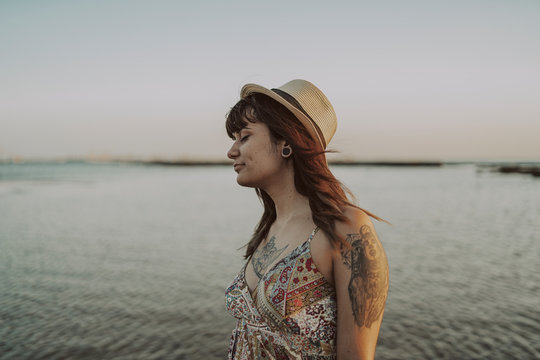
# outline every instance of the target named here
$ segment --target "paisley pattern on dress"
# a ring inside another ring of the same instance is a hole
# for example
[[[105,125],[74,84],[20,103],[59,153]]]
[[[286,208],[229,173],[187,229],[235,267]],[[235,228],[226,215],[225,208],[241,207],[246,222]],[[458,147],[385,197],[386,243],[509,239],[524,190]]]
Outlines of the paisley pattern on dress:
[[[246,263],[226,291],[226,304],[228,312],[238,320],[232,334],[229,349],[228,359],[234,360],[247,359],[320,359],[327,360],[336,358],[336,334],[337,310],[335,290],[318,270],[312,260],[309,243],[319,228],[315,228],[307,240],[273,266],[260,280],[253,294],[250,293],[245,280]]]

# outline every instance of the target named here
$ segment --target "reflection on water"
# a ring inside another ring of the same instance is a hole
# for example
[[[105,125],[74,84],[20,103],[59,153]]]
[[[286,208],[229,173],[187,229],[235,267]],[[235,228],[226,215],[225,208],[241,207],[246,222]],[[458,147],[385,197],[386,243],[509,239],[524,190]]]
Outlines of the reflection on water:
[[[242,264],[240,247],[247,241],[260,214],[260,206],[252,189],[238,188],[233,171],[228,167],[194,167],[182,168],[76,164],[57,165],[18,165],[0,165],[0,359],[224,359],[234,321],[225,311],[223,292]],[[374,222],[390,262],[390,291],[379,340],[376,359],[532,359],[540,357],[540,309],[538,305],[540,277],[540,181],[534,177],[476,172],[473,165],[432,168],[338,167],[333,171],[358,197],[359,205],[392,222],[393,226]]]

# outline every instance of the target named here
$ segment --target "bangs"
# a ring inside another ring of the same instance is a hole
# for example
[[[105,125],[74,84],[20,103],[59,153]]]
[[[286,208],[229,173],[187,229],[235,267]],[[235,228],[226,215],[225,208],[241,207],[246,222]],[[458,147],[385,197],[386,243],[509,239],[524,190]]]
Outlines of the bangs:
[[[234,134],[240,132],[244,128],[248,126],[248,123],[255,123],[256,121],[255,110],[253,106],[250,101],[246,97],[237,102],[227,115],[225,125],[228,136],[232,139],[235,140]]]

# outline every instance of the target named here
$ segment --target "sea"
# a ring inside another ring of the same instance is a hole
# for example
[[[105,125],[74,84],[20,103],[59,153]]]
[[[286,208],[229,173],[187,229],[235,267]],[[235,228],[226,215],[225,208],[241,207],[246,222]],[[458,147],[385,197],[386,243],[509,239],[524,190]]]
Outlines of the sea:
[[[224,292],[243,264],[243,250],[263,210],[253,189],[238,186],[231,166],[162,166],[142,164],[70,162],[66,163],[10,163],[0,165],[0,359],[24,360],[29,359],[187,359],[200,360],[225,359],[234,320],[225,310]],[[376,359],[540,359],[540,178],[525,174],[501,174],[472,163],[431,166],[330,166],[335,175],[356,195],[357,204],[392,223],[373,221],[390,263],[390,291],[376,349]]]

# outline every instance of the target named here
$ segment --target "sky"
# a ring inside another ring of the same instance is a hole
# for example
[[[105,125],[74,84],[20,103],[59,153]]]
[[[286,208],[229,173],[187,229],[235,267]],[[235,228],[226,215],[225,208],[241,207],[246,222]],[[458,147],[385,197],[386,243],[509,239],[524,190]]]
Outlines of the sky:
[[[338,152],[328,159],[377,161],[386,160],[450,161],[471,160],[540,160],[540,0],[370,1],[137,1],[98,0],[94,1],[0,1],[0,159],[19,158],[51,159],[61,157],[224,160],[231,143],[224,130],[225,114],[238,101],[240,88],[248,82],[275,88],[295,78],[307,79],[319,87],[332,102],[338,117],[338,128],[329,148]]]

